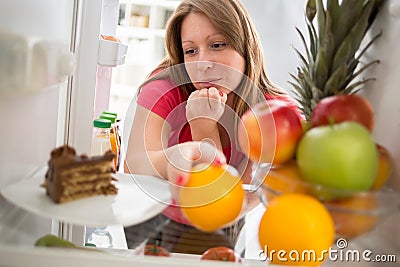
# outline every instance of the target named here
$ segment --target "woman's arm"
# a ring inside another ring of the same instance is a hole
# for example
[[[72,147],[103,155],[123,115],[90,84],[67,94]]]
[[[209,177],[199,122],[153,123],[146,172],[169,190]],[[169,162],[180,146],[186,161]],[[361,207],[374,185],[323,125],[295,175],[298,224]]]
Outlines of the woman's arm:
[[[222,150],[221,138],[219,133],[218,124],[219,119],[221,118],[224,112],[227,99],[227,95],[219,91],[215,87],[206,88],[192,92],[187,102],[186,109],[186,116],[190,125],[192,138],[193,140],[198,141],[207,140],[215,145],[218,149]]]
[[[126,153],[124,168],[125,172],[148,175],[167,178],[166,171],[166,157],[163,148],[167,148],[168,136],[170,132],[170,128],[168,123],[166,123],[164,119],[140,105],[137,105],[135,116],[129,137],[128,145]]]
[[[167,147],[170,130],[169,124],[161,117],[143,107],[138,105],[132,125],[125,161],[125,172],[146,175],[157,176],[171,181],[171,191],[173,199],[177,199],[179,187],[185,185],[189,178],[189,174],[193,165],[202,162],[210,163],[216,161],[223,164],[227,161],[222,152],[214,146],[207,142],[199,142],[193,141]],[[256,193],[247,193],[242,216],[259,203],[259,199]],[[245,183],[250,180],[251,170],[251,162],[244,158],[238,169]]]
[[[206,163],[217,161],[221,164],[225,163],[226,159],[222,152],[208,142],[200,142],[192,141],[168,147],[168,139],[170,132],[170,126],[163,118],[143,107],[138,105],[132,125],[125,161],[125,172],[139,174],[155,176],[169,180],[173,184],[183,185],[186,184],[193,165],[201,162]]]

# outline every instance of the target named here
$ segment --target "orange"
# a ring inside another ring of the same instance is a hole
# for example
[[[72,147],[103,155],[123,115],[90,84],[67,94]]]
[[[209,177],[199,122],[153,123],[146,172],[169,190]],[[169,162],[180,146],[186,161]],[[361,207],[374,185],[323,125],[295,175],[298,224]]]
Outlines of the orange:
[[[219,166],[213,165],[199,164],[193,168],[188,184],[184,187],[180,189],[180,197],[179,201],[184,215],[194,226],[200,230],[207,232],[212,232],[220,228],[233,221],[237,218],[241,211],[245,194],[242,186],[242,182],[236,170],[232,167],[228,165]]]
[[[394,166],[394,161],[392,156],[388,149],[382,145],[378,144],[376,144],[377,148],[379,161],[378,164],[378,172],[371,189],[373,191],[381,189],[386,183],[390,176],[392,175]]]
[[[320,265],[327,259],[330,246],[333,244],[335,233],[333,219],[324,205],[315,198],[306,194],[294,193],[286,193],[271,200],[260,222],[258,234],[260,245],[269,261],[275,264],[310,266],[316,266]]]
[[[366,193],[357,195],[344,199],[328,202],[326,204],[334,220],[336,227],[336,232],[338,236],[348,239],[353,238],[369,231],[372,230],[378,221],[379,217],[375,212],[378,207],[376,196],[373,194]]]
[[[266,177],[264,181],[263,187],[263,191],[267,200],[270,201],[273,197],[283,193],[295,192],[300,193],[306,193],[307,189],[306,184],[302,181],[298,167],[296,161],[293,159],[285,163],[278,165],[274,165]]]

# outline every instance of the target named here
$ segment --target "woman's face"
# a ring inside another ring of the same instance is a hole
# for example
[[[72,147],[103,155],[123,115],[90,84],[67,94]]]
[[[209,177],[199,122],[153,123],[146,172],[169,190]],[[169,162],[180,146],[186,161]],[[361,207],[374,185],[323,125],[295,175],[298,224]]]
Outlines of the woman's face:
[[[185,66],[191,80],[196,88],[199,89],[214,87],[228,94],[236,88],[242,79],[245,68],[245,59],[228,43],[228,39],[214,27],[208,17],[201,13],[195,12],[186,16],[182,23],[181,36],[184,59]]]

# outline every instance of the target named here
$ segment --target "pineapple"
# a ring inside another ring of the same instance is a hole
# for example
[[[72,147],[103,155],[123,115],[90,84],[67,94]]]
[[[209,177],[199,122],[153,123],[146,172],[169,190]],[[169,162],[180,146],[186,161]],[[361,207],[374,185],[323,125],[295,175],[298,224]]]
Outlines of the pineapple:
[[[339,0],[325,0],[325,7],[322,0],[308,0],[306,6],[306,20],[309,38],[309,48],[302,32],[296,28],[305,47],[307,56],[303,56],[299,50],[294,48],[303,63],[297,69],[297,75],[290,74],[295,82],[289,82],[294,88],[294,94],[307,120],[311,118],[312,111],[318,102],[325,97],[341,94],[350,94],[358,92],[366,82],[373,80],[373,78],[355,79],[366,69],[380,61],[374,60],[365,64],[359,64],[362,55],[381,34],[375,36],[360,50],[361,42],[374,19],[380,7],[385,0],[342,0],[339,4]]]

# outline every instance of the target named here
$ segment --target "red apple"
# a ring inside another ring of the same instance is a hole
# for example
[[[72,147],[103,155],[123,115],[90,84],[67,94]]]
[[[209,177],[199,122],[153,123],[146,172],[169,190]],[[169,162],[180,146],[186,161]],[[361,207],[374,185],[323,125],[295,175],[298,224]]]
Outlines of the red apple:
[[[324,98],[318,103],[312,113],[311,122],[313,127],[317,126],[343,122],[346,121],[354,121],[364,125],[371,133],[374,126],[374,116],[373,109],[371,105],[366,98],[360,95],[351,94],[351,95],[345,94],[347,95],[337,95]]]
[[[170,254],[168,250],[157,244],[147,244],[144,248],[144,255],[157,256],[171,257],[170,256]],[[157,241],[156,243],[158,243]]]
[[[241,262],[241,258],[233,249],[226,247],[221,246],[219,247],[213,247],[204,252],[201,257],[201,260],[206,260],[225,261],[236,262],[240,263]]]
[[[280,164],[286,162],[294,157],[297,144],[303,133],[303,126],[296,112],[285,102],[278,100],[270,100],[259,103],[244,113],[238,126],[238,138],[239,144],[242,150],[252,161],[257,162]]]

